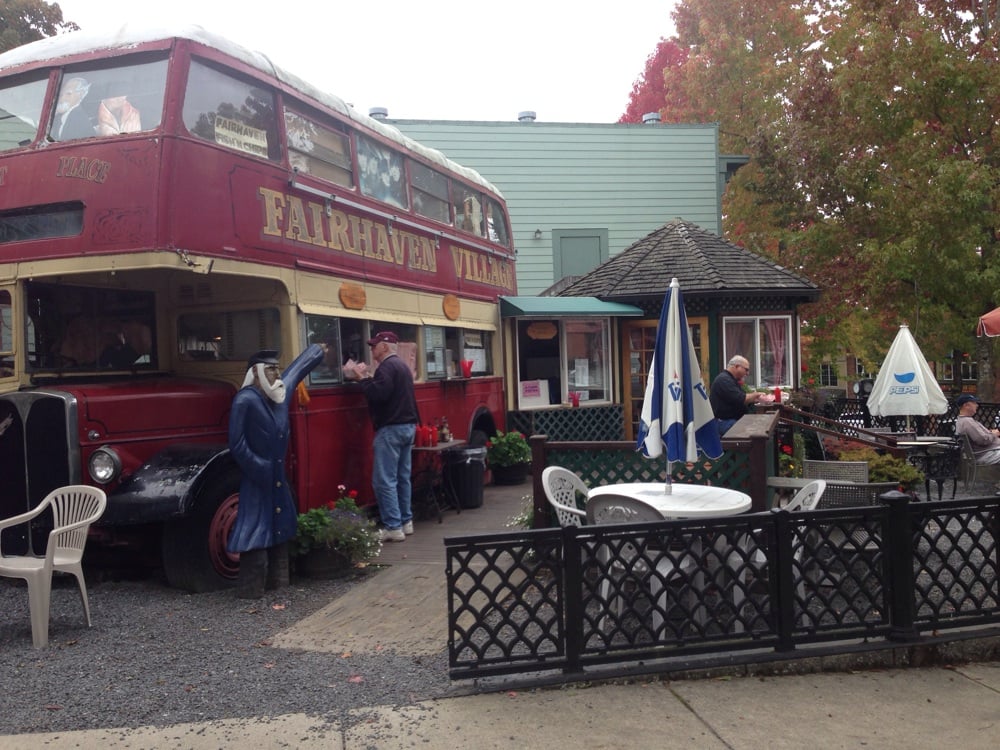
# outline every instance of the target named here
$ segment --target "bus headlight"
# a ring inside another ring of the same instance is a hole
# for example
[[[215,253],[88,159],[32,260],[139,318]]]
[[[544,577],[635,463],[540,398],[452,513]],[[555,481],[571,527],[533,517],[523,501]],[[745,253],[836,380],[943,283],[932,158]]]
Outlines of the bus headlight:
[[[91,478],[99,484],[108,484],[120,476],[122,469],[122,462],[117,453],[111,447],[103,446],[95,451],[90,457],[88,467]]]

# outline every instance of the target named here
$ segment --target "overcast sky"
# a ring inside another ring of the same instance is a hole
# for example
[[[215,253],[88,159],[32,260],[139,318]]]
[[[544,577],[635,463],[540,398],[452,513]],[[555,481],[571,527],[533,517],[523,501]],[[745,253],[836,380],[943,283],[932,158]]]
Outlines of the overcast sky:
[[[59,0],[64,18],[91,32],[133,21],[147,25],[167,22],[197,24],[269,56],[274,63],[367,112],[373,106],[387,107],[392,119],[515,120],[521,110],[534,110],[540,122],[616,122],[626,109],[631,89],[660,38],[674,34],[670,12],[676,0],[624,0],[597,6],[574,0],[498,0],[476,3],[469,0],[356,0],[287,0],[269,3],[230,3],[217,0],[172,0],[160,4],[143,0]]]

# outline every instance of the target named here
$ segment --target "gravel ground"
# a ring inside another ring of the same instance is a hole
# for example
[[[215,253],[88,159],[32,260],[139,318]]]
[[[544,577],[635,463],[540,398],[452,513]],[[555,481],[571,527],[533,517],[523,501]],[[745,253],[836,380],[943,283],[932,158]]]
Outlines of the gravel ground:
[[[429,659],[384,652],[363,655],[293,651],[271,647],[270,637],[324,606],[368,575],[378,575],[375,567],[349,578],[330,581],[293,579],[292,586],[269,593],[261,600],[239,600],[229,591],[193,595],[168,588],[154,576],[140,580],[87,582],[93,627],[87,628],[73,577],[56,577],[52,594],[49,647],[37,651],[32,647],[26,585],[21,581],[0,578],[0,673],[6,686],[0,718],[0,735],[91,728],[162,726],[183,722],[263,717],[299,711],[344,723],[349,709],[377,705],[403,705],[445,694],[448,686],[446,651]]]

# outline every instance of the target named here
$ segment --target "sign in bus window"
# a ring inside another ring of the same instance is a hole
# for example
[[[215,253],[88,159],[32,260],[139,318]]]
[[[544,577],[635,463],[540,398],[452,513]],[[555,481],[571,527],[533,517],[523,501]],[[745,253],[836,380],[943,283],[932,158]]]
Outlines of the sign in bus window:
[[[47,76],[33,80],[21,80],[15,83],[8,82],[0,91],[0,152],[28,145],[35,139],[41,117],[41,112],[47,86]]]
[[[275,159],[279,157],[276,114],[273,92],[236,78],[196,61],[191,62],[183,109],[183,122],[192,135],[232,149],[264,158]]]
[[[335,131],[297,113],[285,110],[285,121],[289,160],[291,167],[301,174],[305,174],[347,187],[353,187],[353,177],[351,161],[350,140],[346,134]]]
[[[98,69],[73,69],[66,72],[62,79],[49,133],[51,140],[61,141],[152,130],[160,126],[163,107],[167,67],[166,59]]]
[[[362,192],[366,195],[389,204],[402,208],[408,207],[406,196],[402,155],[366,137],[358,136],[358,152],[359,180]]]

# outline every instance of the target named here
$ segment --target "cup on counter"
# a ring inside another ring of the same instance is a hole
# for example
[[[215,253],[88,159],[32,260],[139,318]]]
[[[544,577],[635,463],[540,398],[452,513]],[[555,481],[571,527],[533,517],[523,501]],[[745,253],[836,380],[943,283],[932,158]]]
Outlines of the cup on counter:
[[[580,403],[580,392],[570,391],[568,394],[572,407],[579,407]]]
[[[462,359],[460,363],[461,367],[462,375],[465,378],[470,378],[472,375],[473,360],[466,360]]]

